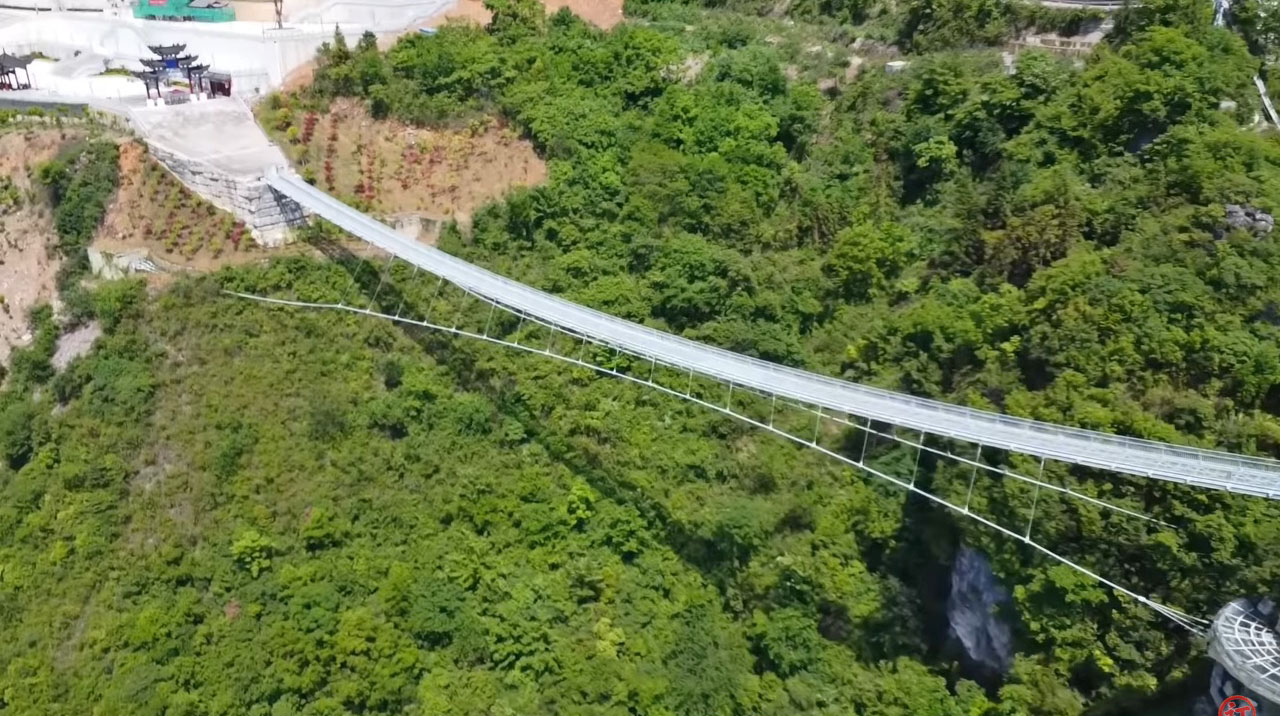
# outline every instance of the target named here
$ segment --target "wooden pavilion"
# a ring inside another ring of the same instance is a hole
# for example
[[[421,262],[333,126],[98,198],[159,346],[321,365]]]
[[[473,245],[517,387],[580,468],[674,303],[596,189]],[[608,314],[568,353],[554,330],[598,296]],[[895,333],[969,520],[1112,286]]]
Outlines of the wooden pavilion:
[[[160,85],[162,73],[154,69],[149,69],[141,71],[136,71],[131,74],[144,82],[148,100],[151,100],[151,93],[154,88],[158,100],[163,97]]]
[[[202,74],[202,88],[211,96],[231,96],[232,80],[230,73],[207,71]]]
[[[33,58],[29,56],[17,56],[6,53],[0,53],[0,89],[7,90],[30,89],[30,79],[28,67]],[[22,70],[25,80],[19,79],[18,70]]]
[[[172,45],[162,45],[148,46],[148,49],[156,55],[164,62],[164,66],[169,69],[179,69],[179,60],[186,48],[186,44],[174,44]]]

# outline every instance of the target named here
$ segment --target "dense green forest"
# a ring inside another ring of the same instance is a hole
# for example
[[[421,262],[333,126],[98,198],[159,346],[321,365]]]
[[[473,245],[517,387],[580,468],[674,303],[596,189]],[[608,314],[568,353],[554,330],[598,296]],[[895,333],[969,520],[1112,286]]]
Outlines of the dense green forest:
[[[335,300],[357,289],[384,308],[468,317],[462,298],[348,255],[332,228],[316,225],[304,235],[335,260],[290,258],[186,280],[150,299],[136,281],[82,287],[74,262],[115,183],[109,145],[88,144],[42,169],[68,262],[73,322],[97,317],[107,332],[95,350],[56,375],[49,364],[59,326],[42,310],[36,343],[14,356],[0,412],[0,712],[20,714],[824,714],[998,716],[1130,713],[1204,688],[1204,647],[1158,615],[1023,547],[783,440],[665,395],[523,353],[344,314],[274,308],[227,297],[222,288]],[[468,231],[448,227],[441,246],[487,267],[611,313],[771,360],[927,396],[1083,427],[1257,454],[1280,454],[1280,250],[1267,230],[1229,220],[1228,203],[1261,213],[1280,210],[1280,142],[1254,124],[1253,81],[1270,50],[1262,24],[1213,28],[1208,4],[1165,0],[1122,12],[1109,38],[1084,63],[1023,51],[1007,73],[994,46],[1027,26],[1062,27],[1089,20],[990,0],[910,0],[892,8],[836,0],[790,4],[791,19],[765,18],[773,3],[631,4],[630,21],[607,33],[526,0],[491,0],[493,23],[406,37],[383,54],[371,36],[322,48],[313,87],[269,100],[267,124],[282,131],[339,95],[364,98],[375,116],[452,125],[499,113],[526,134],[550,163],[550,180],[480,211]],[[1169,606],[1206,616],[1237,595],[1274,593],[1280,572],[1280,515],[1274,503],[1047,464],[1048,478],[1167,522],[1167,529],[1069,499],[1039,498],[1036,539]],[[975,673],[946,642],[948,570],[962,543],[984,552],[1011,595],[1017,657],[1006,675]],[[915,470],[929,490],[951,496],[968,485],[968,470],[877,442],[870,447],[876,466],[894,474]],[[979,474],[973,509],[1004,524],[1024,524],[1032,495],[1024,485]],[[890,41],[908,53],[906,72],[884,72]],[[860,442],[851,431],[823,436],[834,449]],[[844,71],[857,52],[867,56],[858,75]]]

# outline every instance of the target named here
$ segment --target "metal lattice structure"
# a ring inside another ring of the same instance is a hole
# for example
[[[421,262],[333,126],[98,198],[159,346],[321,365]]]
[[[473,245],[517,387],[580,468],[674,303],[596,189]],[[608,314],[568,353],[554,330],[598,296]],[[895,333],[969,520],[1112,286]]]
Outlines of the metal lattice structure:
[[[1274,703],[1280,703],[1280,640],[1274,628],[1268,624],[1248,600],[1240,599],[1230,603],[1219,612],[1213,621],[1209,634],[1209,654],[1248,688]]]

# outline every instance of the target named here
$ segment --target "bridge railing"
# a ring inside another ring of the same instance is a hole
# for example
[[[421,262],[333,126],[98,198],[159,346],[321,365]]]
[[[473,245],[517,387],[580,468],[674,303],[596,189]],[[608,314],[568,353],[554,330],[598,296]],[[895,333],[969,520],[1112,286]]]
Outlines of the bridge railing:
[[[933,434],[1065,462],[1192,485],[1270,497],[1280,497],[1280,461],[1062,426],[910,396],[787,367],[696,342],[624,320],[532,288],[396,234],[393,230],[322,192],[291,173],[272,172],[267,183],[305,207],[377,247],[477,295],[581,335],[589,335],[617,348],[727,383],[745,386],[826,408]]]

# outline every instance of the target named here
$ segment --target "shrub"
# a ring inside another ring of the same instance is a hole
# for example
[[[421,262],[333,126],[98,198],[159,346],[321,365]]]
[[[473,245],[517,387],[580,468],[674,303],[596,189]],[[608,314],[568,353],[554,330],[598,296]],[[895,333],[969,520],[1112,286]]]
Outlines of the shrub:
[[[231,550],[232,558],[239,567],[248,571],[255,578],[263,571],[269,568],[271,563],[271,558],[274,553],[274,545],[264,536],[255,530],[250,529],[244,532],[232,543]]]

